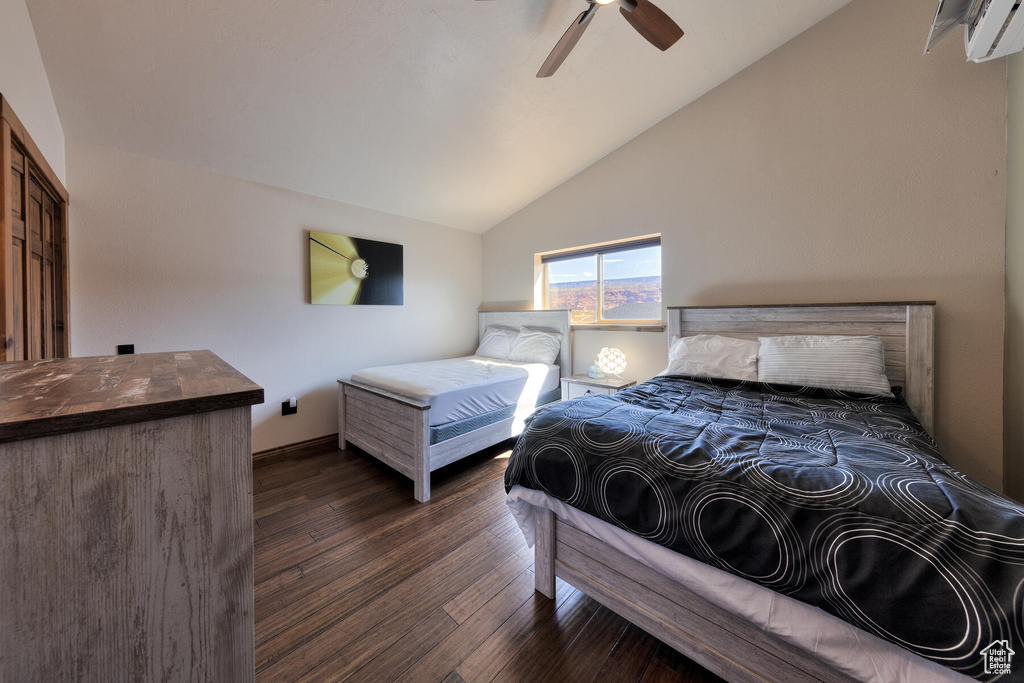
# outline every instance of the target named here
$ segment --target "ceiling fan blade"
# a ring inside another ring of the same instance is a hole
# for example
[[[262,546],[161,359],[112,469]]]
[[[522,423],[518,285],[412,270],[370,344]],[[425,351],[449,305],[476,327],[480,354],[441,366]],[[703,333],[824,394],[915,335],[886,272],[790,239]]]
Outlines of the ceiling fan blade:
[[[620,7],[620,12],[637,32],[657,48],[664,51],[673,45],[684,35],[684,31],[664,12],[648,0],[635,0],[636,4],[635,8],[630,11],[624,7]]]
[[[588,26],[599,5],[593,4],[585,11],[581,13],[560,39],[546,59],[537,74],[537,78],[546,78],[554,74],[575,46]]]

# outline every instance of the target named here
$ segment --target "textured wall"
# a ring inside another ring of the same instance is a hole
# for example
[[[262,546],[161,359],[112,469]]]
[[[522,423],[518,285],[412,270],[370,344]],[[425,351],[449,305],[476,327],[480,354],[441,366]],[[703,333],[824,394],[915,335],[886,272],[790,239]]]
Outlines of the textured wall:
[[[951,37],[929,56],[920,54],[935,10],[934,0],[857,0],[484,234],[484,302],[532,301],[533,253],[655,232],[663,233],[665,303],[672,305],[901,300],[937,300],[937,442],[953,465],[986,484],[1000,489],[1003,480],[1002,413],[1004,231],[1006,192],[1006,63],[966,64],[960,37]],[[618,333],[617,344],[633,356],[648,355],[626,374],[640,378],[665,366],[664,335]],[[600,348],[602,333],[577,334],[577,359],[587,358],[579,347]]]
[[[65,139],[28,11],[24,0],[0,0],[0,93],[8,100],[19,119],[61,181],[66,184],[65,169]]]
[[[73,141],[68,147],[68,174],[76,190],[70,212],[72,355],[110,355],[118,343],[135,343],[137,352],[210,349],[265,388],[267,404],[253,407],[253,450],[261,450],[337,432],[337,379],[366,366],[440,358],[473,351],[475,347],[481,280],[479,235],[386,214]],[[307,231],[311,229],[401,243],[405,258],[404,306],[314,306],[309,304]],[[299,400],[299,414],[282,418],[279,403],[294,394]]]
[[[1009,493],[1019,500],[1024,500],[1024,54],[1015,54],[1008,61],[1007,186],[1006,248],[1006,301],[1005,394],[1004,416],[1005,420],[1006,486]]]

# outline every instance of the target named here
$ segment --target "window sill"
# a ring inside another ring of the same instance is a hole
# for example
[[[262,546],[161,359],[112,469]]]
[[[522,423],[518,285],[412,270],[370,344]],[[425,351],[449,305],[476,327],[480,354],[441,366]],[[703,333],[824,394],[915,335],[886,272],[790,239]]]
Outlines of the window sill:
[[[647,324],[632,324],[626,323],[622,324],[594,323],[572,323],[571,330],[590,331],[641,332],[655,332],[660,333],[665,331],[666,327],[663,323]]]

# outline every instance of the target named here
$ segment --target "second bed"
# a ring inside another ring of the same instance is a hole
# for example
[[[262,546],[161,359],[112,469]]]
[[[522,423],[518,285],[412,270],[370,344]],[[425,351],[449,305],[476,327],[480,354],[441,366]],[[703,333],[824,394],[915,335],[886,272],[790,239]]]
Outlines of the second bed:
[[[430,497],[430,472],[521,433],[526,417],[538,407],[559,399],[560,379],[572,373],[570,312],[563,310],[549,311],[479,312],[479,343],[485,345],[487,330],[507,330],[514,338],[521,329],[543,333],[538,341],[549,344],[549,354],[541,362],[524,355],[524,361],[478,355],[468,357],[371,368],[354,373],[350,380],[339,380],[339,448],[344,449],[350,442],[414,481],[414,499],[425,503]]]

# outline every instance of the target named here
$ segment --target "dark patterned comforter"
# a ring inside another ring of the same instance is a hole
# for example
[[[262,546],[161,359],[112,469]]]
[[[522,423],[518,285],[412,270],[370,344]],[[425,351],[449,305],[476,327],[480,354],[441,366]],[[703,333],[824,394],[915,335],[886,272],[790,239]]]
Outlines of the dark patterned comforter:
[[[590,396],[552,405],[536,413],[516,445],[505,476],[506,490],[517,484],[542,491],[573,506],[652,541],[825,610],[869,632],[970,676],[989,681],[984,652],[991,645],[1020,653],[1010,663],[1011,675],[998,680],[1024,680],[1024,507],[965,477],[946,463],[901,398],[871,398],[832,391],[680,377],[659,377],[612,397]]]

